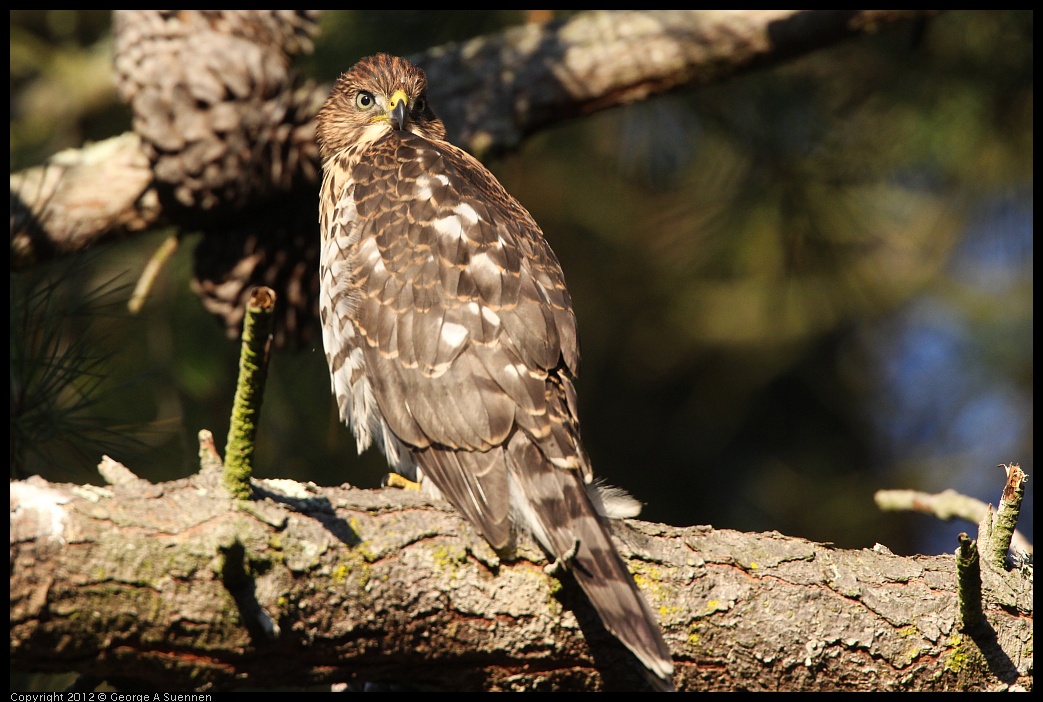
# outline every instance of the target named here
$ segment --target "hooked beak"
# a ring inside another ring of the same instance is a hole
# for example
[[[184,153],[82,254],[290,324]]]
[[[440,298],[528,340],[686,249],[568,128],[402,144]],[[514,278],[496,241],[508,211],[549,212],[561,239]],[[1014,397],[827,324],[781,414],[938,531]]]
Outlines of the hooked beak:
[[[396,130],[405,130],[408,114],[408,99],[404,91],[398,90],[393,93],[390,99],[390,108],[387,114],[389,120]]]

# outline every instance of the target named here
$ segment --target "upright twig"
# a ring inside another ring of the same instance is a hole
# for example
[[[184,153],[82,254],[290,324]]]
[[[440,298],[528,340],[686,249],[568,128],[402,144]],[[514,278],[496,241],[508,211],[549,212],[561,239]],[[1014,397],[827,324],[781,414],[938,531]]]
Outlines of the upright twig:
[[[227,488],[238,498],[245,499],[251,495],[250,479],[252,472],[255,437],[266,378],[272,331],[273,314],[275,306],[275,292],[266,287],[258,287],[251,293],[244,320],[239,371],[225,454],[224,482]]]

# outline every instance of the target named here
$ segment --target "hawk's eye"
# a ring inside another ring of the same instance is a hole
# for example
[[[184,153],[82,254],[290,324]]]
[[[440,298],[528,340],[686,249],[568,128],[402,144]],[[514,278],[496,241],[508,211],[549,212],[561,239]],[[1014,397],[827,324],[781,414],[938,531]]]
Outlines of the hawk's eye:
[[[374,96],[370,93],[366,91],[360,91],[356,97],[356,106],[360,109],[366,110],[373,106],[375,102]]]
[[[420,96],[415,100],[413,110],[414,114],[418,115],[424,113],[427,108],[426,97]]]

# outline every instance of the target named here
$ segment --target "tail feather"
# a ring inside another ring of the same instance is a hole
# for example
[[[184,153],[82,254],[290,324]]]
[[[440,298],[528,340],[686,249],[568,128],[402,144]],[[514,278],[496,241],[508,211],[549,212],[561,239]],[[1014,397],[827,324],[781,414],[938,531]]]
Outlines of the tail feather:
[[[511,438],[506,454],[514,493],[515,486],[521,490],[513,505],[539,542],[557,559],[568,557],[567,565],[597,611],[605,628],[622,642],[651,671],[661,689],[672,689],[673,664],[670,652],[662,636],[658,620],[641,593],[613,543],[607,526],[590,501],[579,471],[557,468],[550,464],[527,435],[520,431]]]
[[[504,468],[504,447],[496,447],[486,452],[446,450],[437,446],[412,453],[427,480],[474,525],[494,548],[504,548],[509,544],[511,533],[509,517],[510,505],[507,472]]]

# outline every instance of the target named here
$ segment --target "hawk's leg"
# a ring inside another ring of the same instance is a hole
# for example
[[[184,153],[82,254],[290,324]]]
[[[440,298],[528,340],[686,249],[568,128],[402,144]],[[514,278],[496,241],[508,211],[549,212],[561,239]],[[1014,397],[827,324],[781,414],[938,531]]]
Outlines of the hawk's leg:
[[[575,558],[578,552],[580,545],[579,539],[575,539],[573,546],[568,551],[558,558],[552,563],[544,567],[544,572],[550,576],[555,577],[564,572]]]
[[[396,473],[388,473],[383,481],[383,487],[393,487],[406,490],[420,491],[421,487],[419,482],[414,482]]]

